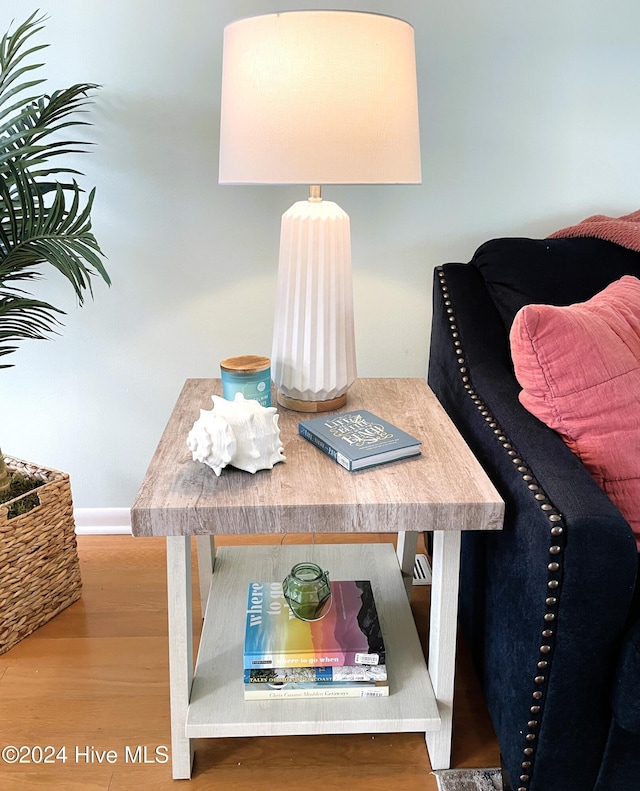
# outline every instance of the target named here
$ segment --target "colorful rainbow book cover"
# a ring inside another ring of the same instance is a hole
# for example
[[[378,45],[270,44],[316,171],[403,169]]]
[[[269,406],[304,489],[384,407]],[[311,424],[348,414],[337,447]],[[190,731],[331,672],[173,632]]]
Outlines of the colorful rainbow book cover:
[[[295,617],[284,598],[281,583],[254,582],[249,584],[246,617],[244,660],[244,669],[267,668],[320,667],[351,665],[375,665],[385,663],[385,649],[370,581],[331,581],[332,597],[331,609],[321,620],[307,623]]]

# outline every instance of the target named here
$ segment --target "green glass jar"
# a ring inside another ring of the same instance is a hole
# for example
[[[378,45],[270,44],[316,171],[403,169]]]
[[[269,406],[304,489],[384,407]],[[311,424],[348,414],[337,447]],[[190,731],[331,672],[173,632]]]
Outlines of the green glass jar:
[[[331,604],[331,589],[329,579],[329,573],[316,564],[309,562],[303,562],[295,565],[283,583],[283,593],[292,611],[297,618],[306,621],[313,621],[321,619],[329,612]]]

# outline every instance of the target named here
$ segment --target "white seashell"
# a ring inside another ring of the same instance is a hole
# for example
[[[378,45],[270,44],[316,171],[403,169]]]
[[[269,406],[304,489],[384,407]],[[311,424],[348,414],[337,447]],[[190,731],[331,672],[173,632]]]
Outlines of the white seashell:
[[[212,410],[200,410],[200,417],[194,424],[187,438],[187,445],[192,452],[193,459],[211,467],[218,477],[227,464],[254,474],[259,469],[272,469],[275,464],[286,459],[283,450],[278,423],[279,416],[275,407],[264,407],[255,400],[246,400],[242,393],[237,393],[233,402],[215,395],[211,396],[214,406]]]

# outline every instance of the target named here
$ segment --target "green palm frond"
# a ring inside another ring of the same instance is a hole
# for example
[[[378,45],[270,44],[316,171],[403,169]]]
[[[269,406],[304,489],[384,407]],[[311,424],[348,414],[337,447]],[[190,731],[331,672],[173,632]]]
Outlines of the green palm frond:
[[[5,161],[19,161],[31,167],[47,162],[50,157],[74,153],[84,153],[89,143],[79,140],[64,141],[48,138],[68,127],[88,126],[88,123],[77,116],[89,102],[90,92],[99,86],[92,84],[79,84],[62,91],[56,91],[50,96],[45,96],[32,100],[26,108],[21,108],[19,113],[0,123],[0,138],[4,150],[0,152],[0,172]],[[56,168],[52,172],[58,172],[62,169]]]
[[[54,314],[61,312],[50,304],[32,299],[0,292],[0,358],[19,349],[14,343],[28,339],[46,339],[52,333],[60,323]],[[12,367],[9,364],[0,363],[0,368]]]
[[[0,357],[12,353],[21,340],[46,338],[56,329],[64,312],[46,302],[36,299],[22,287],[42,278],[42,264],[50,265],[70,282],[81,306],[87,293],[92,294],[92,278],[98,276],[109,285],[110,280],[103,263],[103,254],[91,230],[91,213],[96,189],[85,195],[74,177],[83,175],[73,168],[58,163],[58,157],[87,151],[89,143],[82,140],[60,138],[70,127],[83,127],[89,123],[81,117],[96,84],[82,83],[42,96],[34,90],[43,82],[32,73],[44,64],[31,63],[29,59],[48,45],[32,45],[31,38],[42,29],[44,19],[35,12],[13,32],[5,34],[0,40]]]

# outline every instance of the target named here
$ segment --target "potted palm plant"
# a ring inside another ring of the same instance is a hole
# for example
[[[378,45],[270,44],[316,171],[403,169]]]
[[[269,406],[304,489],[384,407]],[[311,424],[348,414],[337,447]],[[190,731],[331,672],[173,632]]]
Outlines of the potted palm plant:
[[[83,174],[66,164],[67,157],[85,151],[88,144],[77,138],[76,129],[88,125],[83,113],[97,85],[82,83],[44,95],[39,87],[45,81],[35,73],[44,65],[33,60],[47,45],[34,43],[34,36],[43,29],[44,18],[36,12],[0,40],[0,358],[0,369],[11,366],[6,357],[14,353],[22,340],[48,338],[61,323],[62,310],[34,296],[27,288],[37,282],[44,270],[55,270],[70,282],[80,305],[91,291],[94,276],[111,283],[103,263],[103,254],[91,230],[91,212],[95,190],[85,194],[75,178]],[[0,654],[81,595],[69,481],[66,475],[6,456],[0,452],[0,516]],[[75,133],[68,139],[69,129]]]

